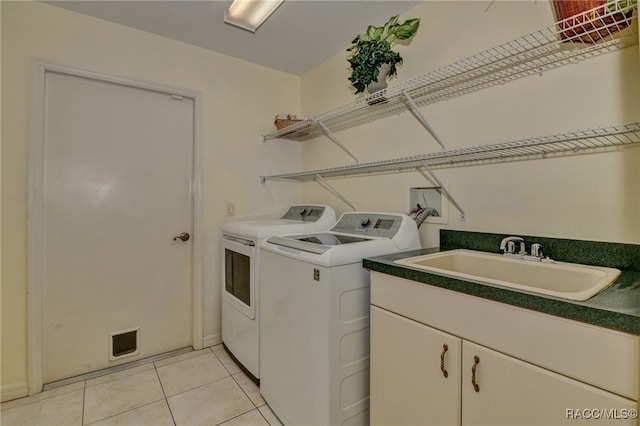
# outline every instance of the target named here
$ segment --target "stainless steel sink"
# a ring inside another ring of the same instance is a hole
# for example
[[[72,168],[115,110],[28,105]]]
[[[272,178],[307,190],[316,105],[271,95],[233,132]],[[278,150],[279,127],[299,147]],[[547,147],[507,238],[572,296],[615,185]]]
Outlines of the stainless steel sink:
[[[460,249],[419,256],[398,260],[395,263],[439,275],[456,278],[476,283],[495,285],[579,301],[587,300],[612,284],[621,273],[618,269],[552,261],[534,262],[492,253]]]

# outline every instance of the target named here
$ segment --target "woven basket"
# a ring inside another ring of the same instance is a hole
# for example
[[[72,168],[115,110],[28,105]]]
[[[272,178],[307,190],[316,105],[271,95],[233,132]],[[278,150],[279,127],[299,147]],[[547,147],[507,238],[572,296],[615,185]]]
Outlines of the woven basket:
[[[278,130],[280,130],[300,122],[306,120],[306,117],[302,117],[288,114],[289,115],[278,115],[275,117],[274,124]],[[298,137],[306,136],[309,134],[308,130],[308,126],[302,126],[302,128],[290,134],[293,136]]]
[[[612,14],[608,12],[605,0],[553,0],[554,9],[560,32],[560,38],[569,42],[577,42],[581,43],[592,44],[609,36],[613,32],[620,31],[628,26],[628,20],[631,16],[633,12]],[[602,27],[606,27],[599,30]]]
[[[300,122],[304,120],[298,118],[294,118],[290,116],[286,117],[288,118],[280,118],[276,117],[274,124],[278,130],[280,130],[287,127]]]

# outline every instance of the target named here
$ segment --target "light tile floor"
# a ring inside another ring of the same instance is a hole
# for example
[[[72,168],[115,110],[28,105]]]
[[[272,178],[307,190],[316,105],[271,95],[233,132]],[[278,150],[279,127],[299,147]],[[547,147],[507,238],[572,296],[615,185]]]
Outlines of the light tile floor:
[[[186,353],[84,381],[59,387],[28,397],[2,403],[0,407],[0,425],[5,426],[81,426],[85,425],[106,426],[173,426],[223,425],[228,426],[275,426],[281,424],[260,395],[258,387],[240,369],[225,351],[221,344],[207,349]]]

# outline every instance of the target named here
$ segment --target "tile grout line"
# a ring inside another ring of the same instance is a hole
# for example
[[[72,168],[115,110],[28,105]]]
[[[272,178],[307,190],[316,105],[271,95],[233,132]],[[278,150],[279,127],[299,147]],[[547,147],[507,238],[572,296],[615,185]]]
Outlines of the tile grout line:
[[[170,396],[171,397],[166,397],[166,399],[175,397],[175,396],[184,394],[185,393],[207,386],[222,380],[229,378],[233,378],[231,374],[228,375],[205,383],[204,383],[192,388],[187,389]]]
[[[243,393],[251,403],[256,409],[258,408],[257,405],[256,405],[248,394],[240,384],[235,378],[233,375],[230,376],[238,386]]]
[[[240,388],[245,395],[254,406],[255,408],[259,408],[259,406],[255,403],[247,392],[242,386],[239,382],[235,377],[236,376],[232,374],[231,377],[236,383]],[[241,374],[246,374],[243,372],[239,372],[241,373],[236,373],[236,375]],[[266,401],[265,400],[265,404],[262,405],[266,405]]]
[[[82,400],[81,419],[81,426],[84,426],[85,405],[86,403],[86,389],[87,389],[86,385],[86,381],[87,380],[83,381],[82,396]]]
[[[214,346],[208,347],[214,356],[221,364],[225,369],[229,375],[228,377],[232,379],[248,400],[251,404],[254,407],[250,409],[233,417],[227,419],[217,424],[220,425],[246,414],[254,410],[256,410],[261,417],[270,425],[269,421],[268,421],[260,411],[259,408],[253,401],[244,389],[236,379],[229,369],[216,353],[213,349]],[[215,382],[224,379],[225,377],[214,381]],[[239,372],[234,374],[239,374]],[[219,345],[214,345],[215,346]]]
[[[86,389],[88,388],[85,380],[85,385],[83,391],[85,393],[85,397],[83,400],[83,421],[82,426],[88,426],[95,423],[100,422],[106,419],[113,418],[156,403],[164,400],[168,407],[171,415],[172,416],[172,420],[175,426],[175,421],[171,412],[162,383],[159,377],[157,370],[155,366],[155,362],[151,362],[163,394],[163,398],[155,401],[151,401],[145,404],[139,406],[133,407],[127,410],[96,420],[90,424],[84,425],[84,405],[86,401]],[[125,377],[118,377],[113,379],[90,386],[89,388],[93,387],[100,386],[107,383],[122,379]],[[126,377],[130,377],[149,372],[152,369],[147,369]],[[130,368],[133,369],[141,366],[135,366]],[[119,373],[127,369],[116,372]]]
[[[130,409],[98,420],[88,425],[84,425],[84,405],[85,399],[83,399],[83,412],[82,419],[83,417],[82,425],[85,426],[90,426],[90,425],[107,419],[116,417],[156,403],[164,400],[164,401],[168,408],[174,425],[175,426],[176,424],[174,417],[168,402],[166,394],[155,365],[155,362],[152,362],[153,368],[155,372],[162,390],[164,398],[156,401],[152,401],[147,403],[140,406],[134,407]],[[118,379],[113,379],[93,386],[99,386],[99,385],[120,379],[119,377]],[[135,375],[145,373],[148,371],[146,370],[133,374]],[[86,396],[86,380],[83,390]],[[136,368],[135,366],[130,368]]]
[[[269,421],[259,409],[264,406],[269,407],[265,400],[264,405],[259,406],[254,402],[248,394],[235,377],[236,376],[227,369],[230,374],[230,376],[234,381],[249,400],[254,407],[254,408],[265,421],[269,425],[271,426],[271,423]],[[214,354],[218,360],[222,363],[226,370],[226,367],[222,361],[215,353],[215,352],[211,349]],[[241,371],[235,374],[246,374]],[[237,416],[243,415],[252,410],[250,410]],[[232,420],[229,419],[225,421]],[[259,385],[258,388],[259,390]]]
[[[158,368],[155,362],[153,364],[155,372],[161,387],[163,393],[164,399],[164,401],[170,413],[174,426],[178,425],[177,424],[170,405],[168,401],[168,398],[161,379],[159,375]],[[170,364],[172,363],[168,364],[166,365],[172,365]]]
[[[214,357],[224,368],[228,375],[187,390],[178,393],[172,396],[172,397],[204,387],[216,382],[229,378],[234,381],[234,382],[242,392],[251,404],[252,408],[235,416],[229,418],[215,425],[220,425],[224,423],[246,414],[256,409],[258,412],[265,420],[269,424],[268,420],[263,416],[259,409],[246,392],[233,376],[231,372],[213,349],[215,345],[207,348]],[[171,413],[174,425],[177,425],[170,406],[168,402],[168,398],[164,392],[164,388],[156,367],[154,362],[154,367],[164,393],[167,404]],[[203,356],[207,354],[197,355],[199,356]]]
[[[255,406],[254,408],[253,408],[242,413],[238,414],[223,421],[219,423],[216,423],[215,426],[223,425],[225,423],[242,416],[255,410],[259,412]]]
[[[129,413],[136,410],[159,402],[163,400],[159,400],[157,401],[153,401],[137,407],[132,408],[122,412],[105,417],[97,420],[89,424],[85,425],[83,423],[83,426],[90,426],[90,425],[104,421],[104,420],[114,418],[124,414]],[[174,425],[177,424],[173,420]]]
[[[215,358],[220,362],[224,369],[228,372],[231,377],[233,376],[233,374],[225,364],[222,360],[215,352],[216,351],[211,350]],[[235,365],[235,362],[234,363]]]
[[[256,405],[248,394],[236,379],[233,374],[231,376],[232,378],[240,388],[245,395],[254,406],[254,410],[256,410],[260,416],[264,419],[267,424],[271,426],[271,424],[268,420],[260,410],[260,407],[261,407],[266,406],[268,407],[265,400],[265,404],[261,405],[259,408],[259,406]],[[245,413],[244,413],[240,415],[247,414]],[[236,373],[239,374],[241,373]]]
[[[269,426],[274,426],[276,425],[272,425],[259,408],[258,407],[258,411],[262,417],[266,422]],[[279,421],[281,426],[282,424],[282,423],[273,412],[267,404],[264,405],[260,407],[267,407],[272,413],[272,415],[278,419],[278,423]]]

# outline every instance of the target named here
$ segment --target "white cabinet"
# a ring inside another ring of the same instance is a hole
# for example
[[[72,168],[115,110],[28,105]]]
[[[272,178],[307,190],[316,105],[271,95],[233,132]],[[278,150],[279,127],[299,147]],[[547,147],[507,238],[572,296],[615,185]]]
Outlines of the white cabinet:
[[[379,308],[373,306],[371,310],[370,395],[370,417],[372,425],[423,425],[430,424],[443,426],[460,424],[460,383],[461,339]]]
[[[616,419],[637,408],[637,402],[616,395],[591,386],[473,343],[463,341],[462,382],[462,425],[485,425],[500,426],[529,425],[534,426],[549,425],[578,424],[576,410],[605,409],[612,419],[601,418],[594,422],[600,425],[634,425],[638,422],[629,415],[629,419]],[[593,424],[595,419],[585,419],[586,423]],[[472,372],[475,367],[475,381]],[[472,382],[477,385],[477,392]],[[584,415],[589,416],[585,410]]]
[[[637,425],[640,336],[628,335],[572,321],[572,326],[594,328],[597,333],[611,333],[613,340],[601,341],[598,334],[590,334],[587,342],[604,362],[600,366],[585,361],[590,355],[574,344],[575,334],[566,338],[573,343],[567,349],[555,344],[557,336],[550,336],[547,342],[536,338],[535,328],[546,321],[558,320],[558,330],[567,329],[566,320],[540,313],[532,320],[525,319],[533,312],[516,308],[500,310],[506,305],[375,272],[371,272],[371,391],[370,409],[372,425],[559,425],[594,424]],[[616,375],[620,365],[631,380],[631,389],[623,381],[604,385],[608,389],[584,383],[588,381],[598,382],[600,371],[593,374],[590,369],[603,370],[607,362],[613,363],[606,375]],[[561,357],[571,357],[569,361],[580,366],[577,370],[552,371],[535,363],[548,364],[539,352],[546,352]],[[497,310],[502,323],[500,333],[484,334],[473,331],[488,327],[497,328],[489,315],[477,315],[481,310],[475,303]],[[532,338],[522,344],[511,336],[527,334]],[[613,354],[609,360],[606,355],[609,350]]]

